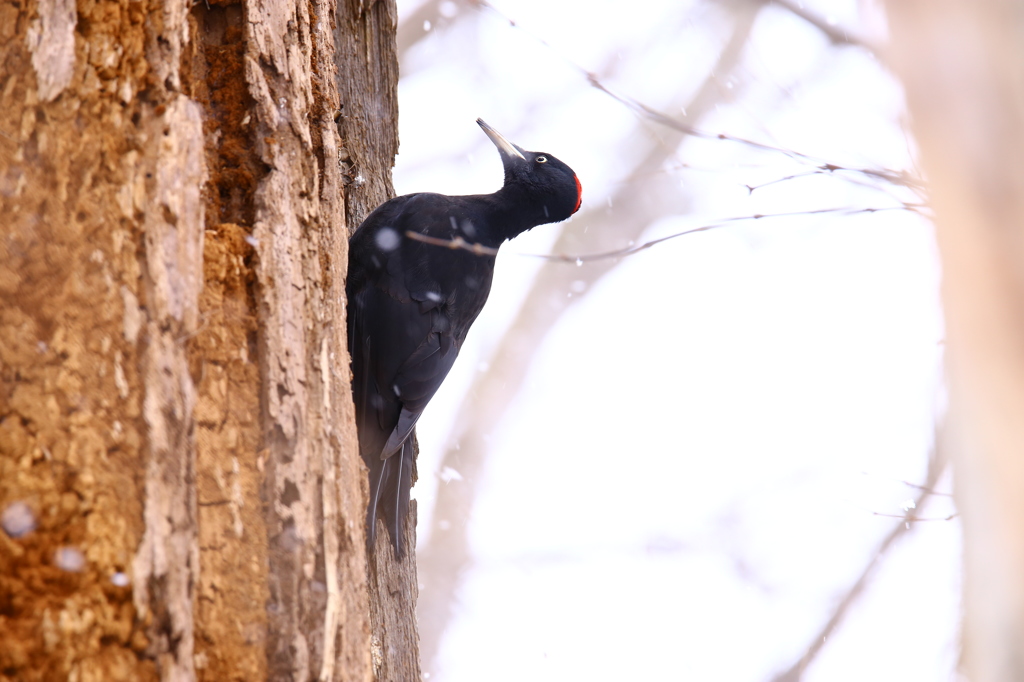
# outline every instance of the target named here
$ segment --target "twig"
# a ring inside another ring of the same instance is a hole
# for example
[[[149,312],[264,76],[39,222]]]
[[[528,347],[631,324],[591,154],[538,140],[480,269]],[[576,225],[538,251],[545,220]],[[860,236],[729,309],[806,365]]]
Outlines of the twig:
[[[650,248],[660,243],[680,237],[730,226],[742,221],[832,213],[832,214],[851,215],[862,213],[871,213],[894,210],[907,210],[919,213],[925,206],[916,204],[905,203],[900,206],[856,208],[831,208],[773,214],[758,214],[728,218],[718,222],[686,230],[639,244],[612,251],[583,255],[554,255],[532,254],[533,257],[554,261],[580,264],[599,260],[625,257]]]
[[[729,141],[762,150],[783,154],[799,161],[813,163],[819,171],[835,171],[839,170],[857,173],[876,178],[920,192],[924,190],[924,184],[918,179],[905,172],[886,169],[855,168],[827,162],[807,154],[724,133],[708,133],[682,122],[632,98],[613,91],[599,80],[597,76],[591,72],[583,71],[591,85],[627,107],[635,113],[663,126],[668,127],[693,137],[703,139]]]
[[[926,488],[923,486],[904,480],[899,480],[903,485],[919,490],[926,490],[935,496],[939,496],[953,498],[953,493],[939,492],[930,488]]]
[[[956,512],[945,517],[932,517],[928,518],[915,516],[907,514],[902,515],[898,514],[891,514],[879,512],[871,512],[875,516],[893,518],[898,518],[903,520],[905,524],[909,524],[915,522],[942,521],[949,521],[959,517],[959,512]]]
[[[407,238],[424,243],[442,247],[453,250],[461,249],[466,250],[476,255],[497,256],[498,249],[485,246],[481,244],[468,242],[459,235],[454,238],[449,240],[427,236],[410,230],[408,230],[404,233]]]
[[[924,182],[906,172],[886,169],[853,168],[831,163],[813,156],[725,133],[709,133],[695,128],[633,98],[613,91],[595,73],[584,68],[555,48],[546,40],[524,29],[511,18],[486,0],[472,0],[477,6],[487,8],[508,23],[510,27],[523,31],[552,51],[571,67],[581,73],[592,86],[646,119],[690,136],[706,139],[728,141],[767,151],[783,154],[795,159],[812,163],[820,169],[829,171],[842,170],[858,173],[920,192],[924,192]],[[826,33],[832,39],[833,33],[839,43],[866,46],[845,36],[840,39],[837,32],[819,19],[788,2],[778,2],[777,4]]]

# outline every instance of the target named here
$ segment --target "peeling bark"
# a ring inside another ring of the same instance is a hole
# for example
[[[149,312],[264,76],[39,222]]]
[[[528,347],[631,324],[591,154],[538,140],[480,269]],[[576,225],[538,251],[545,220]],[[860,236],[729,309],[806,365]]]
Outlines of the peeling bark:
[[[194,680],[194,588],[199,572],[195,486],[195,450],[194,427],[195,388],[189,375],[184,339],[197,328],[199,291],[202,281],[202,254],[204,210],[199,191],[205,179],[200,112],[196,104],[178,95],[165,108],[163,114],[150,119],[146,134],[147,158],[155,162],[146,173],[148,198],[143,220],[145,257],[143,270],[148,312],[141,360],[143,384],[143,417],[146,423],[148,459],[145,470],[144,533],[133,564],[134,600],[138,619],[149,622],[150,655],[158,660],[162,680]]]
[[[334,3],[324,2],[292,7],[256,2],[247,9],[245,76],[255,103],[256,151],[268,171],[254,191],[254,234],[257,256],[256,271],[261,337],[262,395],[266,451],[270,584],[268,674],[271,679],[366,679],[370,676],[365,571],[365,532],[362,526],[365,491],[353,479],[363,477],[355,443],[344,321],[344,273],[347,262],[347,236],[340,171],[335,156],[340,145],[332,114],[337,108],[331,25]]]
[[[75,48],[75,28],[77,17],[73,0],[41,0],[38,15],[30,24],[26,40],[29,49],[32,54],[32,66],[35,71],[40,101],[51,102],[68,86],[73,75]]]

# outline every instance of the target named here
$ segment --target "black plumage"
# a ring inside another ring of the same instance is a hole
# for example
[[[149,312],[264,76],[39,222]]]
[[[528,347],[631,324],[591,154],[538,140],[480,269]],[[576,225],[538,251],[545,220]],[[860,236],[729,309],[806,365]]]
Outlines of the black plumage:
[[[469,329],[483,307],[490,290],[497,248],[504,242],[538,225],[565,220],[579,209],[582,189],[573,169],[549,154],[522,150],[478,118],[478,123],[498,149],[504,168],[504,186],[493,194],[456,196],[427,193],[410,194],[387,201],[371,213],[351,237],[347,287],[349,348],[352,360],[353,390],[361,455],[369,468],[370,494],[367,522],[371,548],[374,541],[378,513],[383,515],[397,556],[403,556],[403,529],[408,510],[413,466],[411,435],[418,418],[451,369]]]

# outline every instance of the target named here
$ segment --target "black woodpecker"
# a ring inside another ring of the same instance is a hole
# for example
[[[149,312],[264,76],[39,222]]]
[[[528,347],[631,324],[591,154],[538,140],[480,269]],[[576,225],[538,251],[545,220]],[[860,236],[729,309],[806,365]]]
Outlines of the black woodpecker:
[[[451,369],[470,327],[484,306],[490,290],[497,250],[502,243],[538,225],[563,221],[580,209],[582,190],[578,178],[569,166],[548,153],[527,151],[509,141],[479,118],[477,122],[497,148],[504,167],[504,187],[491,194],[456,196],[420,192],[391,199],[374,210],[352,235],[347,285],[349,349],[352,363],[354,400],[361,455],[369,469],[370,498],[367,516],[368,541],[373,548],[378,515],[385,521],[397,558],[404,556],[403,531],[408,511],[413,468],[412,433],[420,415]]]

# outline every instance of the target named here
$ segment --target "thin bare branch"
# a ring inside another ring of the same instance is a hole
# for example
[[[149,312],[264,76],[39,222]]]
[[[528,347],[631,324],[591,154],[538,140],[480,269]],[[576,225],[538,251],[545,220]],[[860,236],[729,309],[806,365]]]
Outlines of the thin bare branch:
[[[908,481],[902,480],[900,482],[904,485],[915,489],[922,490],[927,490],[931,495],[944,497],[953,498],[953,493],[940,492],[930,488],[926,488],[918,484],[912,483]]]
[[[873,512],[872,515],[875,516],[891,518],[899,518],[906,524],[910,524],[916,522],[943,521],[950,521],[959,517],[959,512],[954,513],[944,517],[918,517],[907,514],[902,515],[877,512]]]
[[[450,240],[432,237],[414,231],[408,230],[404,233],[407,238],[432,245],[442,247],[453,250],[459,249],[468,251],[476,255],[484,255],[494,257],[498,255],[498,249],[485,246],[481,244],[468,242],[460,236]]]
[[[906,187],[919,192],[925,191],[923,182],[904,171],[886,169],[856,168],[834,164],[807,154],[724,133],[709,133],[698,129],[632,98],[612,90],[592,73],[584,72],[592,86],[624,105],[637,114],[661,125],[700,139],[713,139],[737,143],[756,149],[779,153],[799,161],[813,163],[820,171],[835,171],[840,170],[857,173],[883,180],[892,184]]]
[[[702,139],[727,141],[758,149],[782,154],[803,162],[808,162],[826,171],[843,170],[858,173],[911,189],[918,192],[924,192],[924,182],[904,171],[887,169],[853,168],[831,163],[811,155],[724,133],[711,133],[702,131],[633,98],[613,90],[593,72],[585,69],[541,37],[524,29],[511,18],[486,0],[473,0],[474,4],[488,9],[503,19],[513,28],[523,31],[556,54],[566,63],[585,77],[591,86],[607,95],[643,118],[690,136]],[[777,5],[793,13],[821,30],[829,29],[828,24],[788,2],[767,2],[766,5]],[[840,43],[865,46],[862,42],[843,38]],[[836,29],[830,29],[833,34]]]
[[[850,215],[895,210],[907,210],[919,213],[925,206],[907,203],[897,206],[888,207],[844,208],[831,208],[770,214],[758,214],[728,218],[716,223],[700,226],[648,241],[641,244],[607,252],[583,255],[553,255],[533,254],[533,257],[554,261],[579,264],[608,259],[622,258],[650,248],[658,244],[680,237],[734,225],[740,222],[776,218],[826,214]]]

